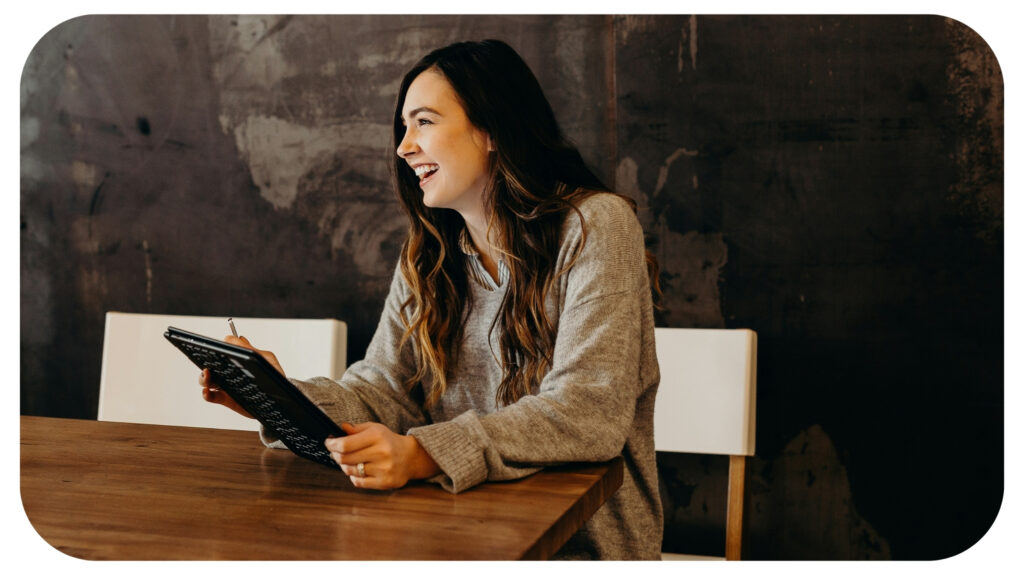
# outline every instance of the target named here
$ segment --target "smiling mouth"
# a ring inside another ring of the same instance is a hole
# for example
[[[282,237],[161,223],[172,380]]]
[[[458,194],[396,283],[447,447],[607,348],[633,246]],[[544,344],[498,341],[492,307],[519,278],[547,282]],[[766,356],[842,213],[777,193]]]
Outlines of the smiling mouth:
[[[430,181],[439,169],[439,165],[434,164],[417,167],[415,171],[420,181],[421,186]]]

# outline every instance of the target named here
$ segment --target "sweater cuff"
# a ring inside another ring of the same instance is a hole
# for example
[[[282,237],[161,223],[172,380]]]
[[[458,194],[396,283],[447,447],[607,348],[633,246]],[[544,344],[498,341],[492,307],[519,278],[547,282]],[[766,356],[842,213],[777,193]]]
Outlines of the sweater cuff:
[[[440,475],[433,477],[429,481],[439,483],[446,491],[457,493],[477,485],[487,480],[488,471],[483,448],[475,443],[472,436],[483,434],[483,429],[479,421],[472,412],[467,412],[449,421],[410,429],[408,435],[414,437],[439,466],[442,471]]]
[[[263,425],[261,423],[259,431],[259,438],[266,448],[288,449],[282,440],[280,440],[272,430],[268,429]]]

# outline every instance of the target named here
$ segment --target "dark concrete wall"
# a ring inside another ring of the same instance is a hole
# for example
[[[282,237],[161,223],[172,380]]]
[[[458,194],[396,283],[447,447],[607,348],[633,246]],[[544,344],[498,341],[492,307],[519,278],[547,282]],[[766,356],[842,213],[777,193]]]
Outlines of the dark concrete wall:
[[[403,219],[387,184],[388,124],[399,77],[431,48],[461,39],[500,37],[517,48],[536,72],[567,132],[603,178],[636,199],[662,268],[665,294],[658,324],[676,327],[749,327],[759,332],[758,455],[751,460],[747,555],[752,558],[933,558],[954,555],[979,540],[997,514],[1003,487],[1003,223],[1002,76],[984,41],[959,23],[936,17],[549,17],[120,17],[96,16],[66,21],[41,39],[26,63],[21,86],[21,413],[91,419],[96,412],[105,310],[175,314],[343,318],[350,325],[350,360],[361,358],[374,328],[403,234]],[[723,553],[725,460],[717,457],[659,454],[668,552]]]

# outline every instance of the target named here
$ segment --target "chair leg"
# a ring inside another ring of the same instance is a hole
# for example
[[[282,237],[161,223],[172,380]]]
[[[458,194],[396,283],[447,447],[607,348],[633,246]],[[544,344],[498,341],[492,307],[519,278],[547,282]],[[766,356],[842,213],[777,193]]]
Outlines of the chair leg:
[[[745,483],[746,456],[730,455],[729,482],[727,505],[726,540],[726,560],[741,560],[741,544],[742,538]]]

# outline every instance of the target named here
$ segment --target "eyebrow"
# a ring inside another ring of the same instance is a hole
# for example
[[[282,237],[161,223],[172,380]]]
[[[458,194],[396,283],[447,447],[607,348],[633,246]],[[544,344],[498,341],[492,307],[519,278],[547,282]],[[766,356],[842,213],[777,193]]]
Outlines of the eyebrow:
[[[407,117],[412,118],[418,114],[422,112],[426,112],[441,116],[443,115],[435,109],[427,106],[422,106],[409,112]],[[402,123],[405,126],[405,117],[401,117]]]

